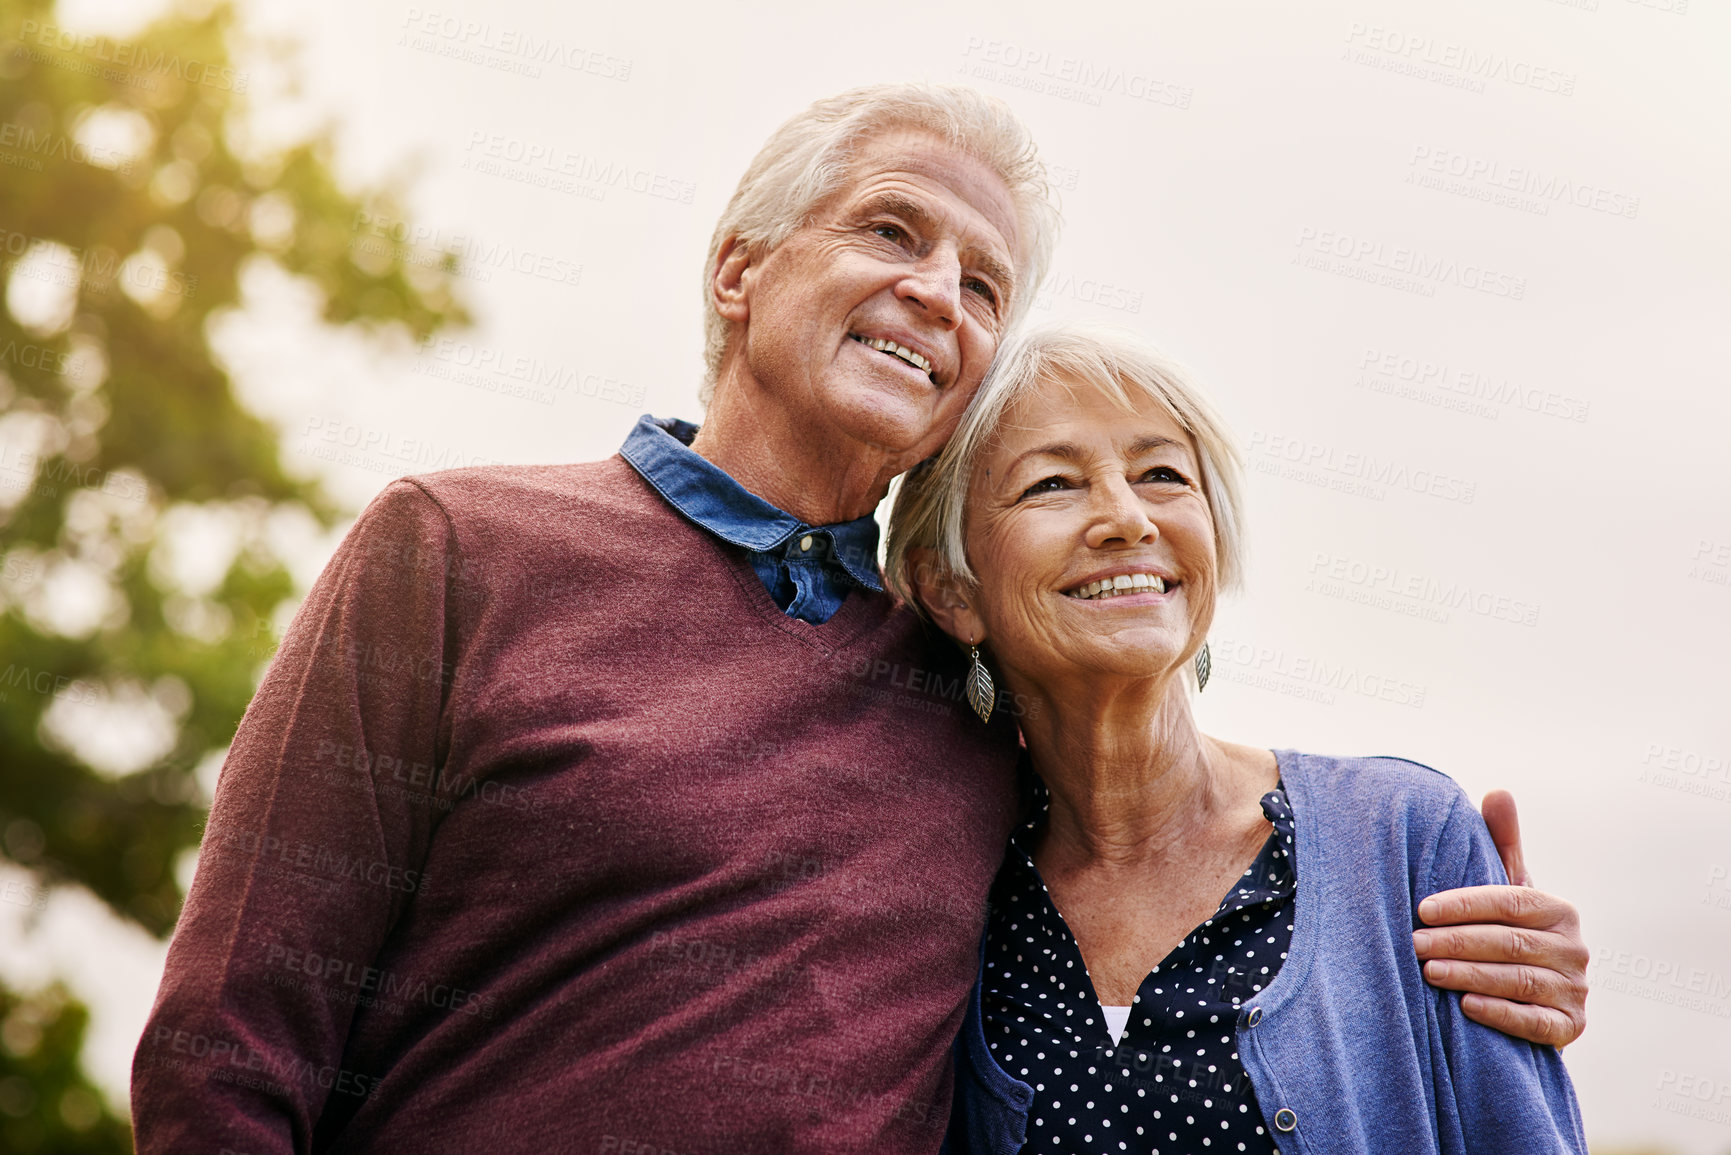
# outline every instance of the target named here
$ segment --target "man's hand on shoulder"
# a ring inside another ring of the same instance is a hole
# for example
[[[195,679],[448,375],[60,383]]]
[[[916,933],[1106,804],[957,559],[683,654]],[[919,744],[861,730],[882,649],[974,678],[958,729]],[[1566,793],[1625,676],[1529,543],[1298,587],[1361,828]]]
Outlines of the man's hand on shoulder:
[[[1512,885],[1470,887],[1440,892],[1421,901],[1417,914],[1430,929],[1414,931],[1414,946],[1427,981],[1440,988],[1464,992],[1461,1006],[1467,1017],[1516,1037],[1562,1048],[1585,1031],[1586,970],[1589,959],[1574,906],[1562,898],[1535,889],[1523,858],[1514,799],[1506,791],[1493,791],[1484,800],[1483,813]]]

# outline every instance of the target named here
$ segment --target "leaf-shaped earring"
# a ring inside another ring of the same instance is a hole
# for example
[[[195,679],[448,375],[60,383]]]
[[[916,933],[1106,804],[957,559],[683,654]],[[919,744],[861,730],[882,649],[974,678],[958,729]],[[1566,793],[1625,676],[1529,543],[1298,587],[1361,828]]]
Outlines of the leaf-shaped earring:
[[[971,644],[972,664],[966,679],[966,694],[970,705],[984,722],[988,722],[995,704],[995,686],[989,671],[981,660],[977,646]]]
[[[1211,654],[1207,642],[1197,654],[1194,660],[1194,669],[1197,681],[1197,687],[1199,692],[1205,688],[1211,672]]]

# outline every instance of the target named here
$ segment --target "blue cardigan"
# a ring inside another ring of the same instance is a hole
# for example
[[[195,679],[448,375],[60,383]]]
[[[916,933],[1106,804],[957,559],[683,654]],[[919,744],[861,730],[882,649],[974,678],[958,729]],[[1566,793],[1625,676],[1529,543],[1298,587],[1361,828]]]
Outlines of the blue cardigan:
[[[1450,778],[1426,767],[1394,758],[1332,758],[1277,750],[1281,779],[1294,812],[1297,888],[1290,954],[1271,984],[1239,1013],[1237,1043],[1270,1134],[1285,1155],[1411,1152],[1587,1155],[1582,1123],[1571,1083],[1557,1050],[1515,1039],[1465,1018],[1458,995],[1425,984],[1411,942],[1418,902],[1431,893],[1462,886],[1507,882],[1496,849],[1476,809]],[[986,1044],[977,982],[957,1044],[956,1097],[944,1148],[955,1155],[1013,1153],[1023,1145],[1033,1090],[1000,1068]]]

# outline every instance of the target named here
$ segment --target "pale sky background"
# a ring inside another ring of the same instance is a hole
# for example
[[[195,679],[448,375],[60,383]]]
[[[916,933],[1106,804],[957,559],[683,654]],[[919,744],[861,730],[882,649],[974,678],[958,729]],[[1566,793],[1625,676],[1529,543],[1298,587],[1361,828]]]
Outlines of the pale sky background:
[[[741,171],[772,128],[814,98],[878,80],[967,81],[1012,103],[1059,169],[1066,233],[1038,317],[1103,319],[1136,329],[1194,368],[1251,448],[1249,585],[1214,627],[1215,679],[1198,705],[1206,729],[1239,740],[1327,753],[1399,753],[1450,772],[1475,797],[1498,785],[1515,791],[1537,881],[1577,902],[1595,955],[1589,1033],[1567,1053],[1594,1146],[1656,1141],[1689,1155],[1731,1150],[1731,452],[1728,188],[1731,16],[1713,0],[1459,0],[1453,3],[974,3],[938,6],[678,5],[253,0],[246,23],[304,43],[305,91],[289,98],[262,61],[249,68],[262,140],[334,121],[340,172],[356,186],[414,172],[411,211],[431,247],[464,246],[477,271],[462,282],[479,322],[439,355],[336,339],[312,327],[303,293],[267,274],[251,282],[255,306],[222,326],[220,343],[248,403],[281,423],[286,460],[326,477],[357,509],[393,477],[438,463],[581,461],[611,454],[640,413],[699,417],[700,275],[710,229]],[[0,971],[23,981],[61,972],[96,1008],[92,1071],[117,1100],[161,968],[161,948],[65,892],[33,931],[0,908]],[[540,401],[500,393],[508,377],[460,364],[478,352],[555,367],[571,386]],[[64,6],[63,22],[122,34],[148,5],[95,0]],[[531,37],[589,53],[595,72],[534,65],[506,48]],[[481,263],[505,249],[576,283]],[[333,544],[308,544],[301,572],[310,581]],[[372,447],[342,462],[312,452],[361,441]],[[504,159],[529,149],[575,177]],[[580,178],[608,168],[629,175],[615,186]]]

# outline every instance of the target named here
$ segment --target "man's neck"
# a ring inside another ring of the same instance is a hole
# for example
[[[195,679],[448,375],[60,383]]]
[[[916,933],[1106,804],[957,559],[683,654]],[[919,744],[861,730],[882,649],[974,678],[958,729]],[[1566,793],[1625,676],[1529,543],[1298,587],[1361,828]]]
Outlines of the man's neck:
[[[839,435],[835,430],[798,421],[782,407],[750,389],[720,387],[690,448],[723,470],[751,493],[813,526],[847,522],[872,513],[885,495],[891,480],[908,466],[891,453]]]

